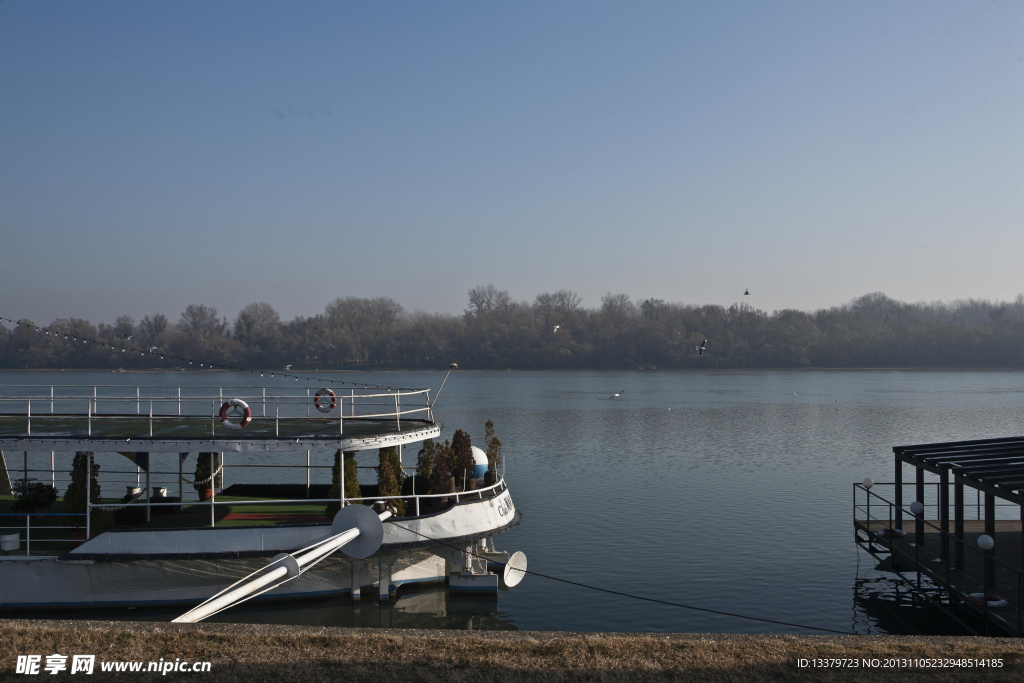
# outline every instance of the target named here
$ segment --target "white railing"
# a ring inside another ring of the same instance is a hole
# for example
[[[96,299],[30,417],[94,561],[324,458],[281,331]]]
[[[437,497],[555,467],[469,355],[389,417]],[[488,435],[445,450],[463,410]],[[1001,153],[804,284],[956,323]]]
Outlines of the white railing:
[[[148,425],[148,435],[152,437],[155,423],[180,418],[210,417],[211,433],[216,433],[219,410],[226,400],[238,398],[249,404],[253,418],[267,418],[268,403],[273,413],[275,435],[279,434],[281,419],[295,420],[305,418],[319,422],[337,420],[341,434],[345,420],[394,421],[400,430],[402,418],[434,420],[428,389],[402,389],[386,390],[349,388],[319,398],[320,406],[330,406],[325,412],[317,407],[316,391],[326,387],[307,386],[290,389],[245,386],[193,387],[98,385],[0,385],[0,416],[19,416],[25,419],[25,436],[32,437],[33,419],[38,426],[48,423],[48,418],[85,417],[85,436],[91,437],[93,424],[111,418],[138,417]]]
[[[15,531],[19,534],[18,545],[25,544],[25,556],[32,556],[32,543],[41,544],[72,544],[77,545],[84,542],[84,538],[76,538],[72,535],[54,537],[50,537],[49,530],[55,530],[66,531],[71,530],[84,531],[84,526],[69,526],[45,524],[46,518],[86,517],[84,513],[39,513],[5,512],[0,514],[0,535],[8,535]],[[24,525],[19,525],[8,520],[12,518],[24,518]],[[43,545],[44,554],[53,554],[45,552],[47,546]],[[31,537],[34,530],[36,534],[36,538]],[[5,550],[4,555],[12,551]],[[34,527],[33,518],[37,519]],[[24,538],[20,537],[24,530]]]

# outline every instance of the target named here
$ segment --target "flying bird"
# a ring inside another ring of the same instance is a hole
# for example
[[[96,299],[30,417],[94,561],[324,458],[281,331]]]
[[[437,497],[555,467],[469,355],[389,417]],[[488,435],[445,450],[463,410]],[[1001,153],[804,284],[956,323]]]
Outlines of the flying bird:
[[[749,289],[745,289],[744,294],[745,296],[749,296],[750,294]]]
[[[623,393],[625,393],[625,390],[620,390],[620,392],[614,393],[610,398],[609,396],[609,400],[612,400],[619,397]]]
[[[701,344],[695,347],[698,352],[699,356],[702,356],[707,344],[708,340],[705,338]]]
[[[292,365],[290,364],[285,366],[284,365],[284,369],[289,370],[291,369]]]
[[[553,333],[557,333],[561,326],[559,325],[555,325],[553,331]]]

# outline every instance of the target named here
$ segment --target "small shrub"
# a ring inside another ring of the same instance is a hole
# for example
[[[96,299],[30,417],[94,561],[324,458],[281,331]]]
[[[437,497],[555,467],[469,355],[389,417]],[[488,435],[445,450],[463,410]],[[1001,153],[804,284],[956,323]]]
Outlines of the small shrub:
[[[20,495],[18,495],[11,509],[15,512],[21,512],[30,513],[42,510],[49,510],[57,498],[57,491],[52,485],[39,483],[30,483],[25,491]]]
[[[396,447],[381,448],[379,454],[378,479],[379,495],[383,497],[397,496],[401,494],[403,475],[401,464]],[[400,499],[387,501],[388,505],[394,506],[397,511],[397,516],[405,516],[405,503]]]
[[[194,473],[194,482],[193,486],[197,492],[211,488],[218,489],[222,488],[222,484],[223,472],[218,472],[216,476],[210,481],[211,473],[219,469],[220,465],[220,453],[207,452],[205,453],[199,453],[196,466]]]
[[[474,461],[472,450],[471,440],[468,433],[462,430],[457,430],[453,436],[451,444],[452,456],[452,476],[455,476],[457,486],[461,486],[473,473]]]
[[[345,499],[362,497],[358,480],[358,471],[354,452],[345,452],[344,459]],[[334,456],[334,463],[332,469],[332,485],[330,489],[329,498],[340,499],[340,466],[343,454],[339,449]],[[340,500],[336,502],[331,502],[327,504],[325,512],[326,517],[332,520],[340,509]]]
[[[86,508],[86,483],[88,478],[89,494],[91,502],[95,503],[100,501],[101,489],[98,478],[100,468],[98,464],[93,461],[91,476],[87,476],[88,463],[93,452],[77,452],[73,460],[72,475],[72,480],[65,493],[64,500],[65,511],[71,515],[84,515]],[[97,509],[93,509],[91,515],[91,523],[94,529],[98,524],[102,513]],[[83,517],[73,516],[69,518],[69,523],[77,527],[85,525]]]
[[[502,446],[501,442],[495,435],[493,422],[489,419],[485,424],[485,449],[488,460],[488,469],[495,471],[501,465],[502,459]]]

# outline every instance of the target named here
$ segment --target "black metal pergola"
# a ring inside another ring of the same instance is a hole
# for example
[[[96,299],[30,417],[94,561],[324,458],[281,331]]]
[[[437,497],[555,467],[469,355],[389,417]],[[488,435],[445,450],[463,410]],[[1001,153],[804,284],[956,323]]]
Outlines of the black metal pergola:
[[[925,471],[939,476],[939,526],[945,531],[949,526],[949,492],[951,478],[953,485],[953,497],[955,550],[951,559],[949,538],[942,533],[941,558],[959,568],[964,567],[964,486],[975,489],[984,495],[984,534],[995,537],[995,499],[1000,498],[1021,507],[1022,536],[1020,566],[1024,568],[1024,437],[1004,438],[899,446],[893,448],[895,456],[895,481],[896,529],[903,529],[903,463],[915,467],[916,501],[924,503]],[[986,551],[985,573],[988,585],[994,584],[996,548]],[[919,515],[915,522],[915,542],[924,544],[924,519]]]

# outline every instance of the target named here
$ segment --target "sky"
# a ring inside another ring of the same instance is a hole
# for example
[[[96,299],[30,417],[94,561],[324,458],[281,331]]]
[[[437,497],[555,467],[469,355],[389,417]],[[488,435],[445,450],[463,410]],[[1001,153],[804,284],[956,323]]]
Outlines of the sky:
[[[231,318],[250,301],[268,301],[286,318],[317,313],[338,296],[391,296],[410,310],[461,312],[471,286],[493,284],[521,301],[556,289],[573,289],[593,308],[607,291],[693,304],[747,302],[764,310],[825,308],[877,290],[906,301],[966,298],[1011,299],[1024,290],[1024,3],[1004,2],[432,2],[0,2],[0,316],[40,321],[72,316],[99,322],[163,311],[173,322],[189,303],[209,304]]]

